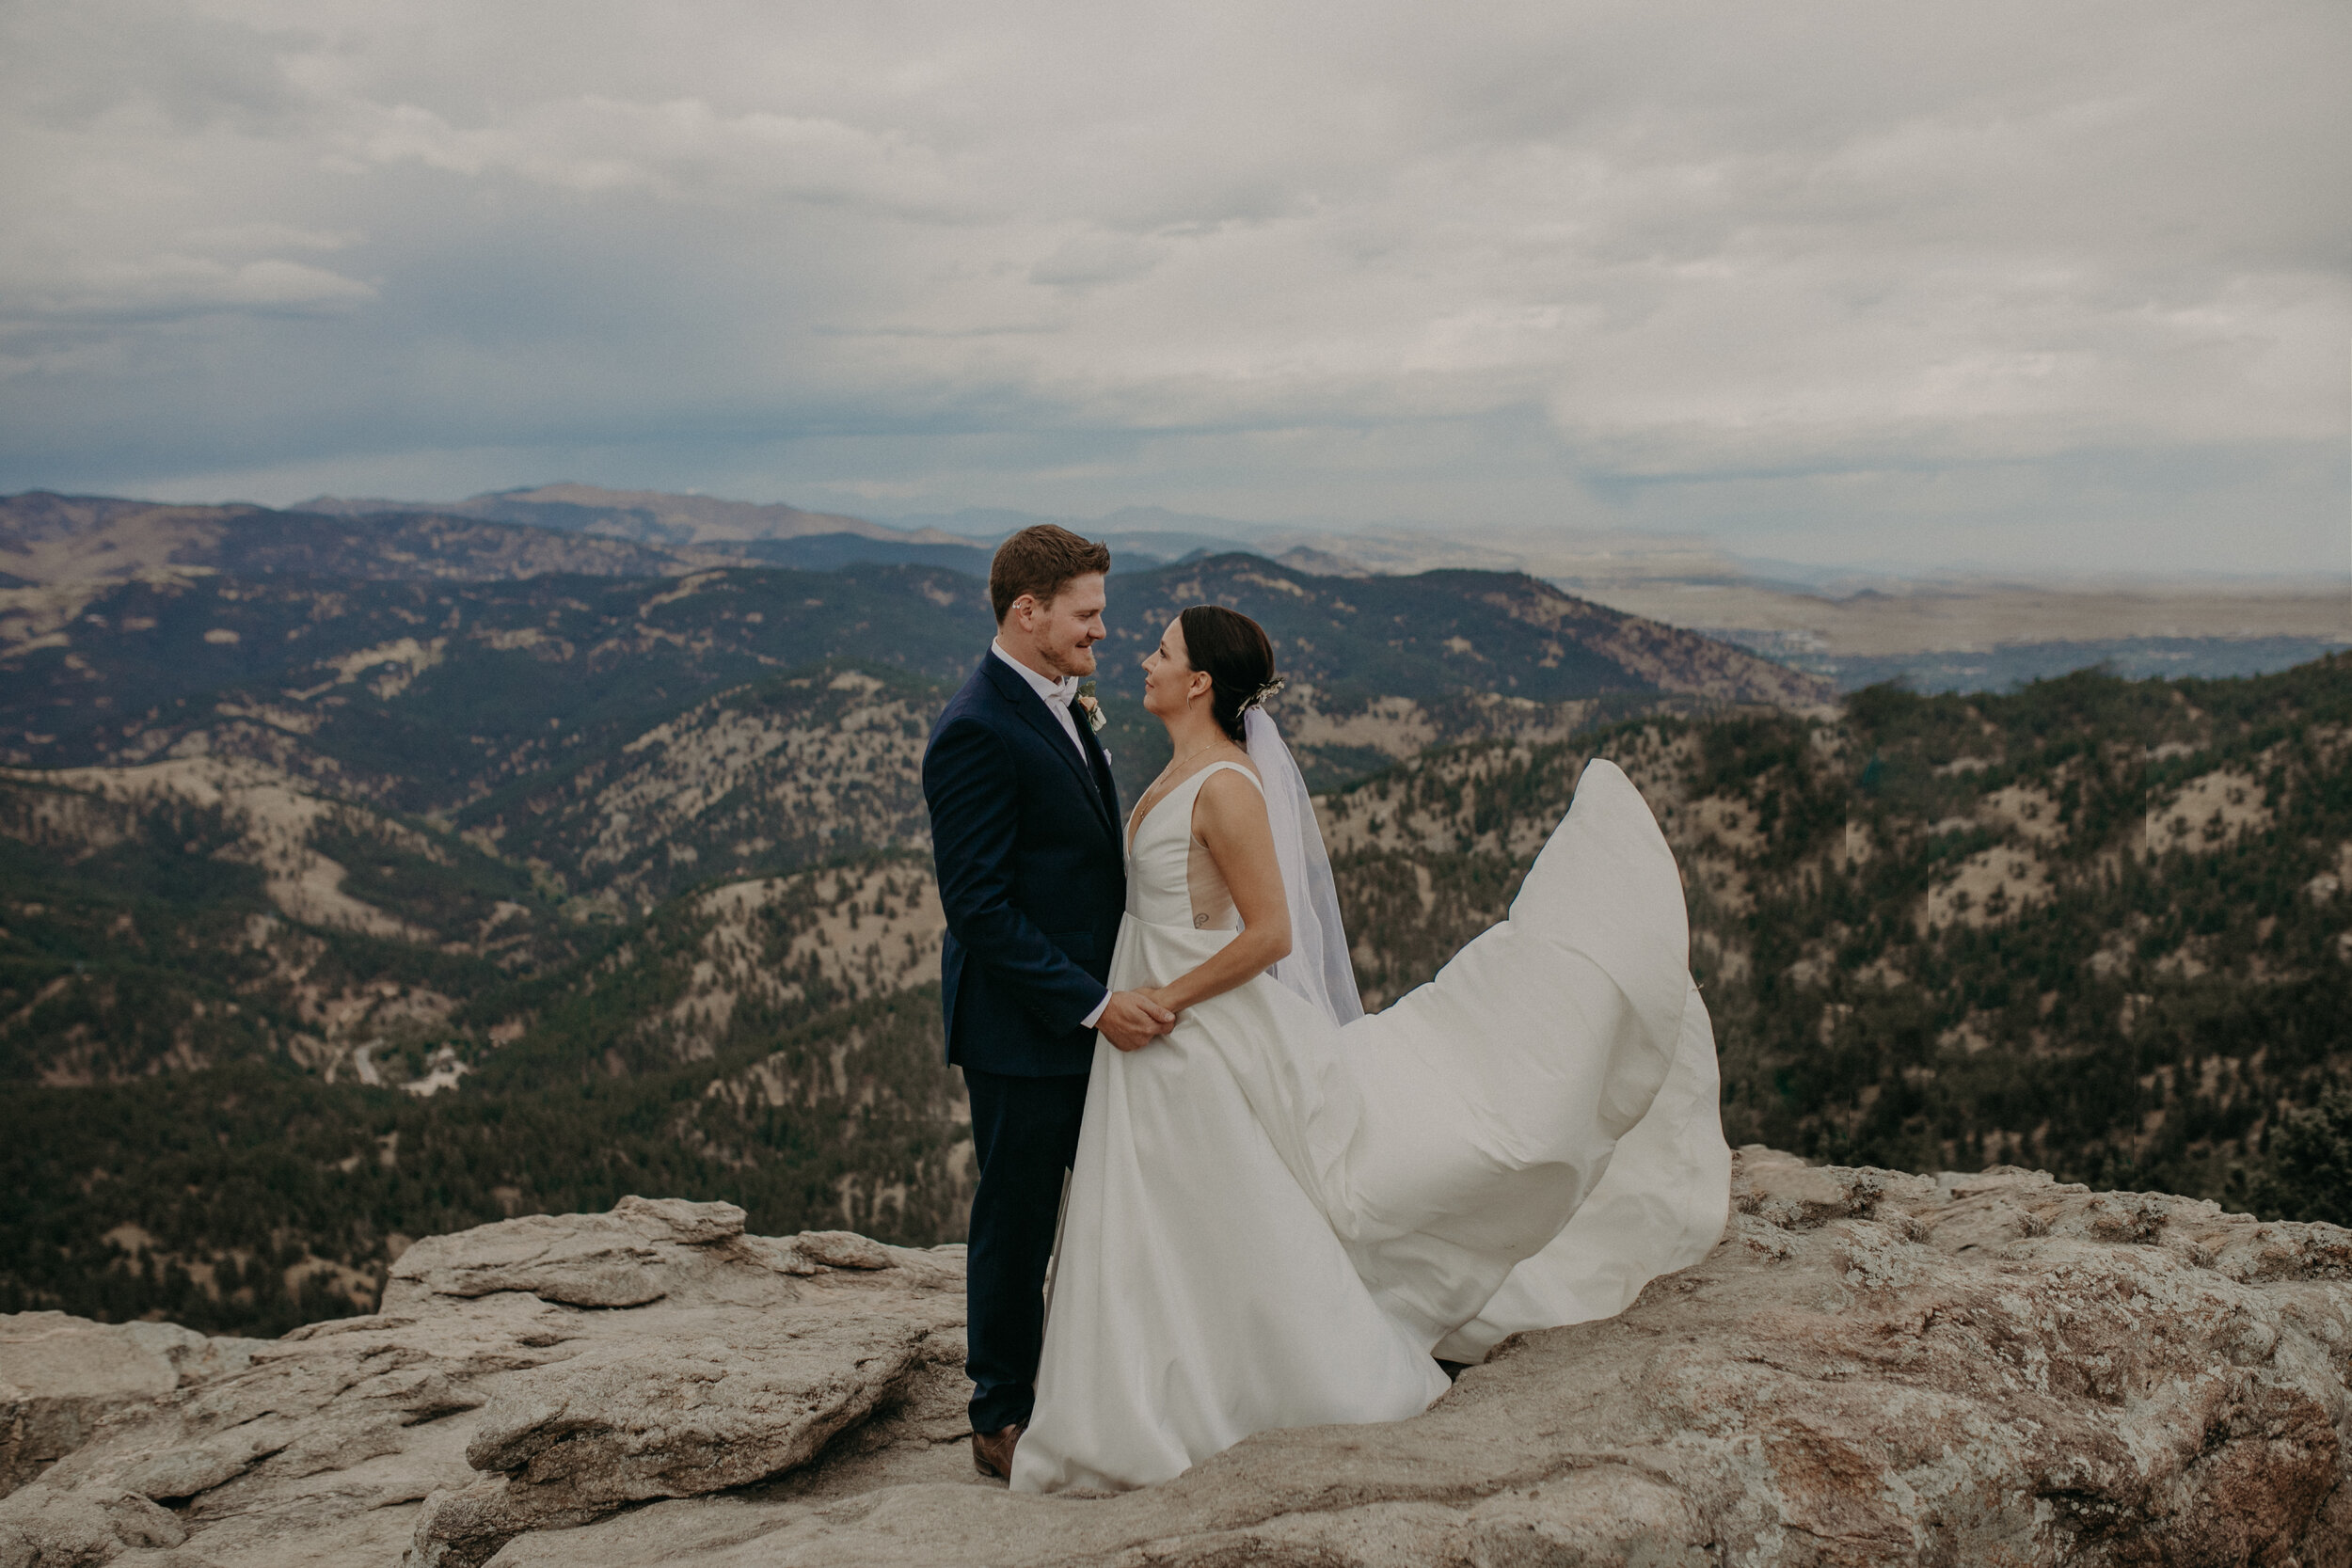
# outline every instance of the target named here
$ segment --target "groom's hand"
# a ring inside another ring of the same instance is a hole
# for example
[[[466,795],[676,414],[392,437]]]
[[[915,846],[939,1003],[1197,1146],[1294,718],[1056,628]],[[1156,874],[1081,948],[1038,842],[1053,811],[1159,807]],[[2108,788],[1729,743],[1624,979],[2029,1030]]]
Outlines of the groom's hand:
[[[1112,993],[1096,1026],[1119,1049],[1126,1053],[1140,1050],[1153,1038],[1172,1029],[1177,1015],[1139,992],[1131,990]]]

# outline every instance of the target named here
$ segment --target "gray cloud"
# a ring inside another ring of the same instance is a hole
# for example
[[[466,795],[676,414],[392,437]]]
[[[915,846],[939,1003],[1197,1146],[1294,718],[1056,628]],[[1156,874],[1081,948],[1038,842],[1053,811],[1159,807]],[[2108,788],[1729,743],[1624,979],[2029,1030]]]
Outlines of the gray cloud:
[[[887,514],[985,503],[1078,513],[1138,502],[1258,517],[1713,529],[1738,548],[1931,561],[2342,570],[2348,371],[2352,16],[2336,4],[1645,5],[970,7],[316,0],[35,0],[0,22],[0,150],[16,214],[0,240],[0,483],[285,500],[317,489],[437,495],[558,478],[686,487]]]

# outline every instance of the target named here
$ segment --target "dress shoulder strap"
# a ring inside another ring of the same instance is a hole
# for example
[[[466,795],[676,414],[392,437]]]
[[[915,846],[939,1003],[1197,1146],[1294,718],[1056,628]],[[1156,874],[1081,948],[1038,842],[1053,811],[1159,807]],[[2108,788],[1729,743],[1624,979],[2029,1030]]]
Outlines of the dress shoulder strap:
[[[1191,782],[1195,787],[1200,786],[1208,777],[1219,771],[1228,770],[1239,773],[1263,795],[1264,789],[1263,783],[1251,769],[1240,763],[1232,760],[1220,759],[1200,769]]]

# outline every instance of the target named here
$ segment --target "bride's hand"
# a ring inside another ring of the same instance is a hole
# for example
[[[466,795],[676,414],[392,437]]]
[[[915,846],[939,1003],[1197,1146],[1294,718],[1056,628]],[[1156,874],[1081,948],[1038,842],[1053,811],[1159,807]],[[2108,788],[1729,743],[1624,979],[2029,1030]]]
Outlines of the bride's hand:
[[[1150,990],[1131,990],[1113,993],[1097,1023],[1098,1029],[1122,1053],[1139,1050],[1173,1026],[1177,1015],[1162,1005]]]

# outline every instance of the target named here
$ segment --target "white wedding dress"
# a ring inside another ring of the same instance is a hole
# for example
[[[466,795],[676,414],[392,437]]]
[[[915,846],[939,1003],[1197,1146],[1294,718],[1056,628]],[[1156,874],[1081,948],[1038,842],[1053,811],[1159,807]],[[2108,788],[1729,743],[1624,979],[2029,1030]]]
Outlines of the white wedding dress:
[[[1268,974],[1189,1008],[1170,1034],[1130,1054],[1099,1038],[1053,1273],[1035,1415],[1016,1451],[1014,1490],[1120,1489],[1167,1480],[1254,1433],[1277,1427],[1401,1419],[1422,1411],[1450,1386],[1433,1355],[1475,1362],[1506,1334],[1616,1313],[1655,1275],[1697,1261],[1719,1237],[1726,1217],[1730,1158],[1721,1132],[1712,1032],[1687,969],[1688,934],[1679,879],[1670,852],[1641,796],[1614,765],[1596,760],[1502,923],[1474,939],[1436,977],[1382,1012],[1343,1024]],[[1128,900],[1108,980],[1114,990],[1169,982],[1232,941],[1239,922],[1190,826],[1198,793],[1224,761],[1181,784],[1135,827],[1128,853]]]

